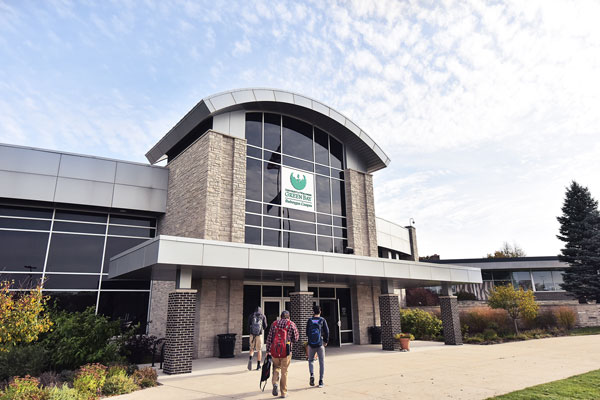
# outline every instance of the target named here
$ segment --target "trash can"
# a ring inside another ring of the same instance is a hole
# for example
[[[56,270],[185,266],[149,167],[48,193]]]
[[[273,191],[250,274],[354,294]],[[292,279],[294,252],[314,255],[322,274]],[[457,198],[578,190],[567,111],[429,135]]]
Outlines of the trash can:
[[[371,344],[381,344],[381,327],[379,326],[372,326],[368,328],[368,329],[371,339]]]
[[[234,353],[236,338],[236,333],[228,333],[226,334],[218,334],[219,358],[234,358]]]

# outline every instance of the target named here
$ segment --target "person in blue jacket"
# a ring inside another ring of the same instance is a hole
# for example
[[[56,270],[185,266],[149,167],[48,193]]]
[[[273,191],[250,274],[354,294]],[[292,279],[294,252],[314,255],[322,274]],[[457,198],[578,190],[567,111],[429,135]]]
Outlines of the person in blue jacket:
[[[320,306],[316,305],[313,308],[313,317],[307,321],[306,332],[308,339],[308,358],[310,378],[309,383],[311,387],[315,385],[313,365],[315,354],[317,354],[319,362],[319,388],[324,386],[323,380],[325,364],[324,360],[325,354],[325,347],[327,346],[329,338],[329,330],[328,325],[325,319],[321,317],[321,310]]]

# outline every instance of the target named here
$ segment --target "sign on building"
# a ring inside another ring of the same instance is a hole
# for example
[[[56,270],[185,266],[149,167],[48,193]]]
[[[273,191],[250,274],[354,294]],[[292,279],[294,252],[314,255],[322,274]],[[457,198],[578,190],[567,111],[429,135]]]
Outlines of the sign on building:
[[[311,173],[282,166],[282,173],[281,177],[282,183],[282,206],[294,209],[315,212],[314,187],[314,175]]]

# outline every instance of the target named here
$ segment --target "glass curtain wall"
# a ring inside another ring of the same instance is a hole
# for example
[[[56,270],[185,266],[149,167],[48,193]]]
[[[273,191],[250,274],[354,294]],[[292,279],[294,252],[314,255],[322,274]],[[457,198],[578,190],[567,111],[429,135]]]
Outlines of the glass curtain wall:
[[[509,284],[513,284],[517,288],[521,287],[526,290],[532,289],[535,291],[562,291],[560,285],[563,281],[562,277],[563,271],[559,270],[536,270],[514,271],[505,271],[497,270],[491,271],[482,270],[482,277],[483,281],[491,281],[496,286],[501,286]]]
[[[13,288],[17,290],[29,288],[44,280],[44,291],[58,302],[58,307],[77,312],[93,305],[96,311],[112,317],[139,322],[146,322],[150,281],[132,280],[107,280],[110,257],[141,243],[155,236],[156,218],[76,210],[0,205],[0,280],[14,280]]]
[[[342,144],[326,132],[303,121],[283,115],[267,113],[250,112],[246,114],[247,164],[245,230],[245,243],[330,252],[343,253],[347,245],[347,235],[345,211],[344,153]],[[287,166],[314,174],[315,188],[315,213],[281,207],[281,166]]]

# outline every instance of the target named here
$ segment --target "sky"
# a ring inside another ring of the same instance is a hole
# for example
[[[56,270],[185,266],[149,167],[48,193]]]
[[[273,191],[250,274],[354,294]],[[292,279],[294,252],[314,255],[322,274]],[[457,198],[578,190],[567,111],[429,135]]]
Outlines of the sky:
[[[146,152],[202,98],[226,90],[248,87],[268,87],[293,91],[318,100],[346,115],[372,137],[392,160],[389,167],[374,174],[376,215],[404,226],[415,220],[420,255],[440,254],[442,259],[483,257],[501,247],[503,242],[516,243],[530,256],[557,255],[562,244],[556,237],[565,188],[572,179],[589,188],[593,196],[600,199],[600,30],[598,1],[383,1],[277,1],[247,0],[241,2],[145,0],[130,1],[0,0],[0,142],[142,162]]]

